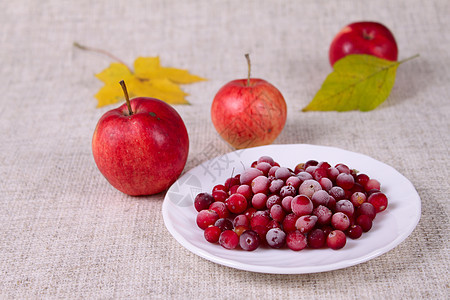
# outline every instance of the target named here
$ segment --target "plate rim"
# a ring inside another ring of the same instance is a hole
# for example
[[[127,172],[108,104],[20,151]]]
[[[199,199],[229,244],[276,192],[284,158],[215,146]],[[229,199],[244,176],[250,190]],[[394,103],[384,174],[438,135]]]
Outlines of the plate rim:
[[[259,273],[274,274],[305,274],[331,271],[345,268],[357,265],[366,262],[382,255],[390,251],[395,248],[410,236],[417,226],[421,217],[421,201],[420,197],[411,181],[393,167],[383,162],[364,154],[332,146],[328,146],[308,144],[272,144],[267,145],[231,151],[204,161],[183,173],[171,187],[167,191],[163,201],[162,208],[163,220],[166,228],[179,244],[191,252],[201,257],[214,263],[241,270]],[[401,176],[409,186],[408,188],[415,193],[417,209],[415,218],[410,224],[410,226],[389,243],[373,250],[359,259],[348,259],[329,264],[317,266],[305,266],[289,268],[277,266],[266,266],[250,264],[243,264],[232,259],[227,259],[211,254],[195,245],[175,229],[173,225],[169,220],[169,214],[168,205],[172,204],[169,198],[169,192],[181,177],[188,176],[190,172],[204,164],[212,161],[223,156],[245,150],[251,150],[255,151],[271,147],[303,147],[320,148],[330,150],[342,151],[353,156],[358,156],[366,158],[391,169],[397,175]]]

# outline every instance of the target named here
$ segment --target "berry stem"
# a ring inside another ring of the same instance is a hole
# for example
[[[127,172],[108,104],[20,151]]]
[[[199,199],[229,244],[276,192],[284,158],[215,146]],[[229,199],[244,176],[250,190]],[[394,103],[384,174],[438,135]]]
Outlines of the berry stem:
[[[247,54],[249,53],[245,54],[245,57],[247,61],[248,67],[248,73],[247,82],[247,86],[250,86],[250,82],[251,70],[251,64],[249,54]]]
[[[130,101],[126,86],[124,80],[122,80],[119,82],[123,90],[125,96],[126,102],[128,109],[130,117],[132,114],[133,116],[133,112],[132,110]]]

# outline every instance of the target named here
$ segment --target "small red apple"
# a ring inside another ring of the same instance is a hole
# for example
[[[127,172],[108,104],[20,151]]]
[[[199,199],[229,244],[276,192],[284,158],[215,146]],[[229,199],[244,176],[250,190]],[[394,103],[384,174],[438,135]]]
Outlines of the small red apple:
[[[189,145],[188,134],[184,122],[174,108],[162,101],[154,98],[148,98],[142,97],[129,100],[124,82],[120,81],[128,103],[105,113],[100,119],[96,127],[92,141],[92,148],[94,159],[100,171],[113,187],[126,194],[134,196],[155,194],[164,191],[177,179],[183,170],[188,157]]]
[[[365,21],[367,22],[356,22],[348,25],[341,30],[334,38],[330,46],[329,55],[330,64],[333,66],[335,62],[347,55],[352,54],[366,54],[373,55],[386,60],[396,61],[398,57],[398,50],[396,41],[390,30],[381,23]]]
[[[270,144],[274,141],[281,132],[286,122],[287,110],[285,101],[280,91],[274,86],[265,80],[257,78],[250,78],[250,60],[248,54],[246,56],[248,64],[248,78],[235,80],[229,82],[222,87],[216,94],[211,107],[211,115],[212,121],[217,131],[226,142],[238,149]]]

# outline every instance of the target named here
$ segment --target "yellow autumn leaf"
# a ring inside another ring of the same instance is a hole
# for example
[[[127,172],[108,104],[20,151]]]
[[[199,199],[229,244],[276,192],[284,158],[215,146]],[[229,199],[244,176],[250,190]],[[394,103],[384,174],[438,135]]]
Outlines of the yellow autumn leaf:
[[[135,61],[133,66],[135,70],[131,71],[124,63],[111,63],[109,67],[95,76],[105,84],[98,92],[95,96],[98,101],[97,107],[103,106],[123,101],[124,97],[121,87],[118,82],[123,79],[127,84],[130,98],[137,97],[150,97],[157,98],[170,104],[190,104],[186,99],[187,94],[181,88],[178,84],[187,84],[205,80],[204,78],[191,74],[186,70],[169,67],[164,67],[160,65],[159,57],[138,57]]]

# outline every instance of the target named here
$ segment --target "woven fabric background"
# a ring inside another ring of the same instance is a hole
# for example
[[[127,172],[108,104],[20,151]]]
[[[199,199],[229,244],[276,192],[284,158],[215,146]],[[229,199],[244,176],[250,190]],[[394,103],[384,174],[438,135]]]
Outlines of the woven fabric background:
[[[444,0],[378,1],[177,1],[171,0],[131,1],[44,1],[0,0],[0,23],[0,296],[13,299],[34,298],[102,298],[205,299],[209,298],[240,299],[449,299],[449,246],[450,46],[450,3]],[[161,213],[164,194],[138,198],[128,197],[111,187],[96,168],[91,151],[91,139],[96,124],[101,115],[116,105],[96,109],[95,94],[103,84],[93,76],[112,63],[110,57],[74,48],[74,42],[109,51],[131,64],[137,56],[159,56],[163,65],[187,69],[209,80],[184,87],[191,105],[175,107],[187,125],[191,144],[186,170],[195,166],[197,162],[233,150],[220,139],[210,120],[210,105],[217,90],[228,81],[246,76],[247,70],[244,53],[251,53],[253,75],[270,81],[282,91],[288,106],[287,124],[275,144],[304,143],[337,147],[366,154],[394,167],[413,183],[422,200],[422,214],[420,222],[410,237],[393,250],[368,262],[336,271],[298,275],[270,275],[237,270],[207,261],[183,248],[166,230]],[[328,47],[334,35],[346,24],[362,20],[374,20],[386,24],[397,37],[400,60],[419,53],[419,58],[400,65],[391,95],[379,108],[370,112],[300,112],[302,108],[310,101],[331,69],[328,62]]]

